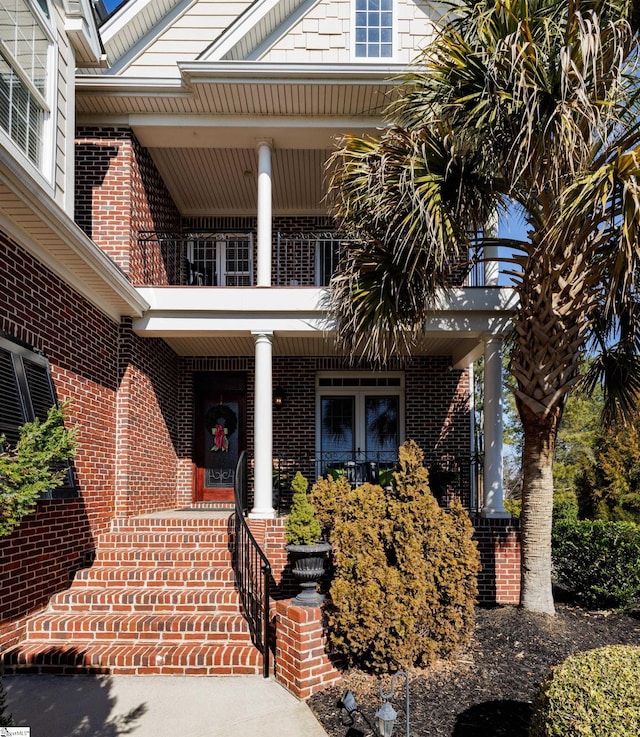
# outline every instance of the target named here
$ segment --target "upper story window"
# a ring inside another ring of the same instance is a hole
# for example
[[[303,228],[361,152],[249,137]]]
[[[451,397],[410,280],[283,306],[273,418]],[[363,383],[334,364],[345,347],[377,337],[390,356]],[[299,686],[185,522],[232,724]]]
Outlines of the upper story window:
[[[0,5],[0,127],[38,169],[42,169],[44,131],[46,120],[50,112],[47,89],[51,39],[45,27],[46,19],[46,2],[39,0],[35,6],[28,0],[4,0]]]
[[[355,58],[366,58],[370,59],[389,58],[393,57],[393,0],[355,0]]]

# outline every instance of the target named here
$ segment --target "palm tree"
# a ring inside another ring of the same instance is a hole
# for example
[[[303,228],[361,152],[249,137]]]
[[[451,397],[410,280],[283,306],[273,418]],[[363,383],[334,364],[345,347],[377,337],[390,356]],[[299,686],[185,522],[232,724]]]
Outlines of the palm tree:
[[[581,363],[596,344],[606,349],[589,374],[590,384],[603,377],[616,381],[608,396],[623,411],[633,405],[640,383],[636,281],[640,256],[640,166],[636,26],[632,0],[463,0],[454,4],[389,113],[394,123],[376,139],[346,138],[331,159],[331,188],[336,216],[353,240],[331,285],[330,304],[339,336],[351,350],[381,361],[397,350],[410,350],[440,290],[454,285],[472,246],[505,245],[513,252],[511,278],[520,298],[510,344],[510,384],[523,425],[522,606],[531,610],[553,613],[550,540],[553,492],[552,471],[555,440],[566,399],[579,380]],[[499,241],[487,226],[497,213],[517,202],[529,227],[527,241]]]

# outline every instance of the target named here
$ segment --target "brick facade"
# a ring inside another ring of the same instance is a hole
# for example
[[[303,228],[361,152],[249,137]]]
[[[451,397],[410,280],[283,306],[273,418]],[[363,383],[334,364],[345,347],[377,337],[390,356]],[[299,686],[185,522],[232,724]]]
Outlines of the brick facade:
[[[157,283],[167,283],[166,274],[167,265],[157,245],[150,244],[143,250],[138,243],[139,234],[146,231],[175,231],[180,229],[180,215],[147,150],[141,147],[130,128],[80,127],[76,136],[76,222],[129,276],[134,284],[145,284],[145,272],[150,271],[156,275],[165,273],[165,279]]]
[[[79,498],[39,501],[37,508],[10,537],[0,540],[0,552],[3,561],[0,591],[0,643],[9,644],[21,636],[26,615],[44,605],[55,592],[67,587],[77,570],[91,562],[95,548],[95,537],[108,530],[115,513],[132,514],[175,506],[178,426],[176,394],[178,359],[161,340],[142,340],[132,333],[129,324],[117,325],[7,237],[0,235],[0,331],[43,352],[48,357],[58,400],[70,400],[70,422],[79,426],[79,448],[73,464],[79,491]]]
[[[81,498],[40,501],[37,508],[10,537],[0,540],[0,549],[3,561],[0,591],[0,642],[8,642],[20,636],[24,615],[42,606],[54,592],[68,586],[75,571],[93,557],[95,536],[108,528],[114,508],[115,450],[115,412],[118,384],[113,356],[117,353],[118,327],[74,292],[9,239],[0,236],[0,327],[1,331],[42,351],[50,361],[57,395],[60,400],[71,399],[70,422],[79,425],[79,446],[74,465],[81,494]]]
[[[518,604],[520,595],[520,534],[519,519],[499,519],[475,517],[473,520],[475,535],[480,555],[481,570],[478,576],[478,600],[484,604]]]

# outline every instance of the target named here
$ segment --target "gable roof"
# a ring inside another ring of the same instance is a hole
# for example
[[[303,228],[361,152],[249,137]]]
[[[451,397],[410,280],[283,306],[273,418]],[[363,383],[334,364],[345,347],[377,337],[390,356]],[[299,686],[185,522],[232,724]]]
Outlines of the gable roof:
[[[278,30],[282,31],[283,26],[290,27],[297,19],[321,0],[255,0],[252,5],[213,42],[199,57],[198,61],[216,61],[224,59],[237,61],[250,58],[253,52]]]

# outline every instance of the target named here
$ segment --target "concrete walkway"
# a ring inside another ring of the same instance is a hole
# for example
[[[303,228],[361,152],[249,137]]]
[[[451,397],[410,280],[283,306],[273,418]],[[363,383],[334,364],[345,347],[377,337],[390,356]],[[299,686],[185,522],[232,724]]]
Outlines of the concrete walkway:
[[[7,712],[13,715],[16,725],[31,727],[31,737],[117,737],[121,735],[137,737],[326,737],[326,733],[315,718],[306,704],[298,700],[273,680],[254,676],[209,677],[159,676],[86,676],[8,675],[3,678],[8,704]]]

